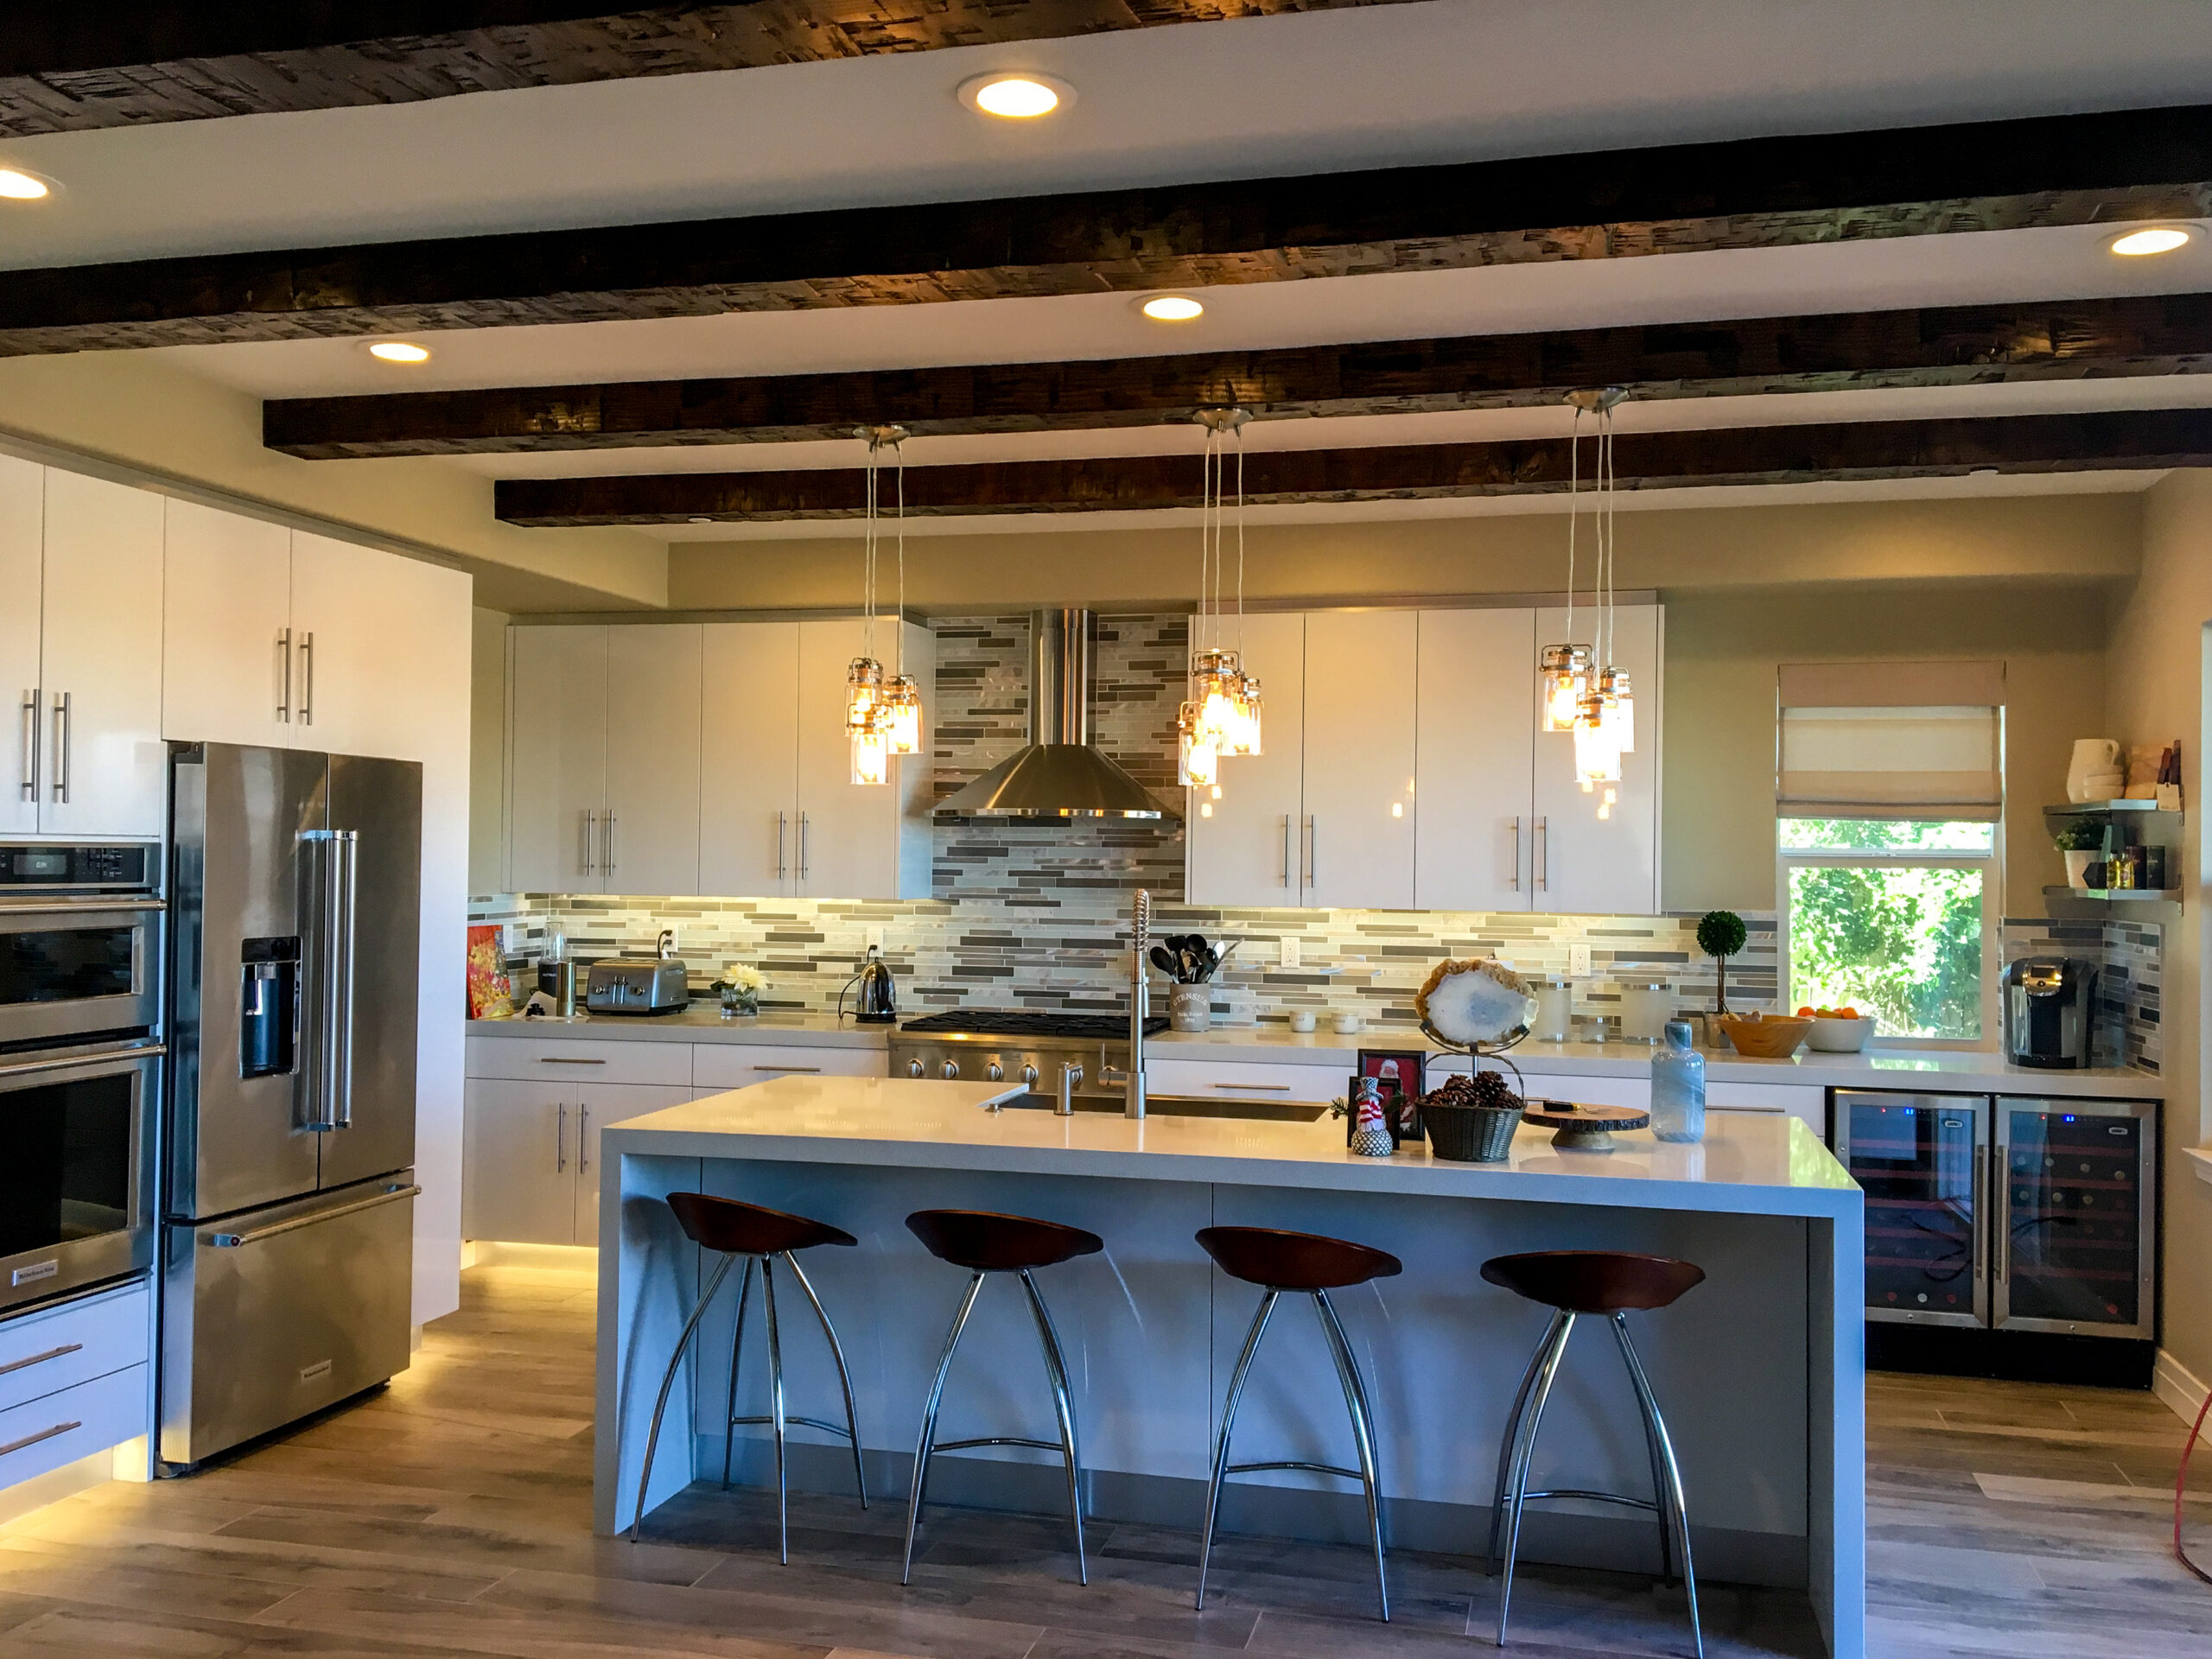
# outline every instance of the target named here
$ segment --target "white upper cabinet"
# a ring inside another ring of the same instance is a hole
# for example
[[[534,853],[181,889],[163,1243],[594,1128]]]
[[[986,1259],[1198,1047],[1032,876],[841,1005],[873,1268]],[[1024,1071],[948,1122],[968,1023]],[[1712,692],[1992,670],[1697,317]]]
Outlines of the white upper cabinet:
[[[792,622],[706,624],[703,633],[701,808],[698,828],[701,891],[711,894],[781,897],[795,893],[798,794],[799,623]]]
[[[603,892],[656,895],[697,893],[700,889],[702,627],[696,625],[613,626],[607,629],[606,844],[601,872]]]
[[[1653,605],[1619,608],[1611,656],[1630,677],[1635,716],[1635,749],[1623,757],[1621,782],[1584,789],[1575,780],[1571,734],[1540,733],[1535,736],[1534,909],[1548,912],[1638,915],[1656,913],[1659,906],[1659,793],[1662,685],[1661,671],[1663,613]],[[1563,609],[1538,610],[1536,628],[1545,642],[1564,640],[1567,619]],[[1590,633],[1586,610],[1577,619],[1586,637]]]
[[[929,754],[891,760],[890,781],[880,786],[851,782],[850,746],[844,727],[848,667],[865,649],[863,623],[855,619],[799,623],[797,753],[798,795],[793,893],[803,897],[885,899],[927,897],[931,890],[930,825],[932,767]],[[905,671],[918,681],[924,695],[925,741],[934,731],[934,646],[926,628],[878,619],[873,644],[887,675],[896,670],[903,640]]]
[[[162,722],[164,498],[118,484],[48,467],[46,472],[41,659],[46,749],[38,792],[41,833],[83,836],[161,836],[166,830],[168,761]]]
[[[162,731],[171,741],[268,746],[292,744],[296,703],[291,617],[292,533],[288,528],[172,498],[166,501]]]
[[[296,646],[294,746],[334,753],[410,760],[425,760],[425,743],[467,725],[468,709],[454,704],[454,667],[466,668],[472,643],[466,630],[455,633],[456,606],[464,620],[474,588],[467,575],[428,563],[296,531],[292,548],[292,629]]]
[[[1423,909],[1499,912],[1530,910],[1533,849],[1532,793],[1535,732],[1536,616],[1527,607],[1421,612],[1418,682],[1415,696],[1418,810],[1413,903]]]
[[[1415,902],[1416,665],[1419,615],[1408,609],[1313,612],[1305,618],[1303,903],[1324,908],[1410,908]],[[1231,760],[1224,772],[1233,772],[1243,762]]]
[[[606,766],[608,630],[603,626],[523,626],[512,629],[510,878],[517,892],[590,893],[602,890]]]
[[[41,679],[41,626],[43,552],[44,469],[36,464],[0,455],[0,696],[5,697],[5,725],[0,727],[0,835],[33,835],[38,829],[40,765],[45,733],[44,704]]]
[[[1249,614],[1240,622],[1244,671],[1260,680],[1263,710],[1262,754],[1226,759],[1219,764],[1219,799],[1210,788],[1186,789],[1186,892],[1192,904],[1231,906],[1294,906],[1303,902],[1302,874],[1306,868],[1304,779],[1307,618],[1300,613]]]

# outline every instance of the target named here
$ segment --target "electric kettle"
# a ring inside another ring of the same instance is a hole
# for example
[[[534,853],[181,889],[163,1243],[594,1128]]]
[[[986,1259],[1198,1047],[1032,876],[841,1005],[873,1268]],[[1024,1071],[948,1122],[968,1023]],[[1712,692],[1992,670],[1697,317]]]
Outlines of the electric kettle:
[[[862,968],[845,986],[845,991],[859,987],[853,1015],[857,1024],[893,1024],[898,1018],[895,1004],[895,981],[888,966],[881,958],[880,947],[870,944]],[[841,991],[839,1004],[842,1014],[845,992]]]

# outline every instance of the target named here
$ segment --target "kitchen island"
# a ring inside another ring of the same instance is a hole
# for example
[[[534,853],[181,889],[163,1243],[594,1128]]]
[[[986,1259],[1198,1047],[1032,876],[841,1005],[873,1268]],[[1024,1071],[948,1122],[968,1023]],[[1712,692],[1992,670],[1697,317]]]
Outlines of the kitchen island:
[[[1258,1294],[1218,1276],[1192,1236],[1203,1225],[1242,1224],[1333,1233],[1393,1251],[1407,1270],[1338,1300],[1375,1399],[1389,1534],[1396,1546],[1478,1554],[1503,1423],[1547,1313],[1479,1280],[1488,1256],[1532,1248],[1605,1248],[1680,1255],[1705,1268],[1708,1281],[1669,1310],[1636,1318],[1636,1335],[1681,1457],[1701,1578],[1805,1587],[1836,1656],[1864,1652],[1862,1204],[1858,1188],[1802,1124],[1783,1115],[1716,1117],[1703,1145],[1667,1147],[1637,1131],[1608,1153],[1566,1152],[1525,1128],[1502,1165],[1449,1164],[1411,1147],[1386,1160],[1351,1155],[1341,1123],[992,1109],[1015,1092],[982,1084],[792,1076],[607,1126],[602,1140],[596,1529],[609,1534],[630,1523],[653,1392],[700,1284],[701,1264],[662,1198],[700,1190],[814,1216],[855,1234],[860,1249],[815,1250],[805,1262],[845,1343],[874,1491],[901,1495],[925,1392],[964,1275],[927,1255],[902,1224],[912,1210],[942,1205],[1039,1214],[1101,1233],[1107,1251],[1039,1274],[1070,1357],[1093,1515],[1196,1526],[1220,1391]],[[1611,1346],[1592,1332],[1571,1348],[1536,1459],[1538,1484],[1643,1493],[1650,1478],[1630,1394]],[[1319,1329],[1280,1319],[1238,1419],[1238,1458],[1340,1461],[1348,1436]],[[943,1437],[1040,1432],[1050,1402],[1019,1295],[988,1286],[948,1391]],[[692,1433],[665,1432],[648,1509],[720,1464],[734,1294],[710,1309],[679,1388]],[[1225,1530],[1351,1539],[1361,1529],[1357,1496],[1291,1472],[1232,1484]],[[1648,1572],[1656,1566],[1656,1531],[1647,1520],[1567,1503],[1530,1512],[1529,1558]],[[942,1459],[931,1488],[946,1500],[1053,1510],[1057,1467],[1019,1452]],[[815,1332],[787,1324],[785,1358],[791,1410],[824,1415],[837,1381]],[[794,1440],[794,1480],[830,1492],[850,1491],[847,1453]],[[750,1328],[739,1412],[762,1410],[758,1331]],[[765,1446],[746,1441],[747,1478],[767,1478]]]

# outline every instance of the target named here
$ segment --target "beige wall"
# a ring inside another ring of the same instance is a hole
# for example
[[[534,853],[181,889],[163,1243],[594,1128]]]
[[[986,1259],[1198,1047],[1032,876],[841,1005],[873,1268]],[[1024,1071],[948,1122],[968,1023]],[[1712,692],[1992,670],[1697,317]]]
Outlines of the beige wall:
[[[2084,495],[1630,512],[1620,513],[1618,588],[1699,590],[1861,581],[2129,578],[2136,569],[2141,515],[2138,495]],[[1566,587],[1566,518],[1558,513],[1253,528],[1247,531],[1246,592],[1257,601],[1550,591]],[[955,614],[1064,604],[1141,610],[1190,604],[1196,595],[1198,542],[1195,529],[1103,531],[1068,529],[985,535],[911,536],[906,543],[909,603]],[[677,609],[855,606],[861,576],[857,539],[676,544],[671,550],[669,604]]]
[[[2207,898],[2204,818],[2209,777],[2202,741],[2207,655],[2206,623],[2212,619],[2212,472],[2183,470],[2164,480],[2146,497],[2142,575],[2117,612],[2112,635],[2106,695],[2109,735],[2136,742],[2180,738],[2186,805],[2192,817],[2185,851],[2183,913],[2166,931],[2163,986],[2163,1070],[2169,1090],[2165,1117],[2164,1347],[2202,1383],[2212,1383],[2212,1193],[2182,1151],[2212,1139],[2212,1122],[2208,1122],[2205,1052]]]
[[[473,895],[499,892],[505,884],[506,781],[505,711],[507,613],[477,607],[472,615],[470,818],[468,844],[468,890]]]
[[[502,524],[493,517],[493,480],[447,461],[405,459],[326,462],[299,461],[262,446],[260,400],[184,372],[161,352],[112,352],[0,359],[0,441],[16,440],[10,447],[48,446],[131,470],[134,482],[198,486],[234,501],[309,518],[406,553],[435,555],[469,570],[486,603],[537,609],[652,607],[665,600],[666,555],[662,543],[627,530],[526,530]],[[70,459],[33,452],[32,458],[73,464]]]
[[[2107,584],[2045,582],[1892,582],[1662,595],[1667,603],[1662,850],[1663,904],[1667,909],[1772,908],[1776,903],[1774,781],[1776,670],[1780,662],[1990,658],[2006,663],[2006,915],[2042,915],[2042,886],[2062,880],[2063,866],[2044,830],[2041,805],[2063,799],[2071,741],[2104,731]]]

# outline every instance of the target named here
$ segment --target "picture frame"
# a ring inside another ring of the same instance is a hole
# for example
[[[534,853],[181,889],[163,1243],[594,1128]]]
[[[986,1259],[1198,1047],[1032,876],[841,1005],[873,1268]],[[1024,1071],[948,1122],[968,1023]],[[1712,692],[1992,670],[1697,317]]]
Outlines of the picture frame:
[[[1351,1082],[1360,1077],[1374,1077],[1383,1101],[1395,1147],[1410,1140],[1418,1141],[1424,1135],[1419,1104],[1426,1090],[1426,1053],[1421,1051],[1362,1050],[1357,1051],[1357,1070]],[[1347,1143],[1357,1122],[1347,1114]],[[1347,1099],[1353,1090],[1348,1086]]]

